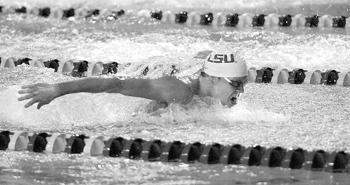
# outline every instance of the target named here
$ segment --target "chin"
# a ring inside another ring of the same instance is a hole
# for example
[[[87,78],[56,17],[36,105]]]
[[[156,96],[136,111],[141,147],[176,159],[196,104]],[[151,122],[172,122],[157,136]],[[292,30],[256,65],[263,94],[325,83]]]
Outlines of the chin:
[[[224,104],[226,106],[229,108],[230,108],[236,105],[237,104],[237,100],[236,102],[232,102]]]
[[[229,106],[228,107],[230,108],[236,105],[237,105],[237,101],[236,103],[232,104]]]

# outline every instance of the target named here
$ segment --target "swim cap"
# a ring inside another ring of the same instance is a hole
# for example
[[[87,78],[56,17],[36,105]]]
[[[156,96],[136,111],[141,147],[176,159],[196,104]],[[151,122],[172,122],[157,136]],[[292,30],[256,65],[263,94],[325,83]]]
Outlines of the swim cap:
[[[239,56],[238,52],[234,53],[214,52],[208,56],[206,61],[204,62],[203,71],[207,74],[211,76],[220,77],[243,77],[248,75],[248,68],[243,58]]]

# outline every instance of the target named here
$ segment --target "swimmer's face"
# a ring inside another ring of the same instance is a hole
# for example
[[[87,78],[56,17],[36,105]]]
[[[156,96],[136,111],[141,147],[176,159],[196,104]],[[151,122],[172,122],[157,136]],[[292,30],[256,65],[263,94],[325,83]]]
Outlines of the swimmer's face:
[[[226,106],[231,107],[237,103],[239,95],[244,92],[244,87],[247,83],[247,77],[242,77],[238,78],[219,78],[217,82],[214,86],[215,91],[215,96],[220,99],[220,100],[223,105],[228,105]]]
[[[239,95],[244,92],[244,87],[247,83],[247,76],[244,77],[228,78],[217,77],[213,80],[212,87],[211,95],[215,98],[219,99],[223,105],[230,107],[234,106],[237,102]]]

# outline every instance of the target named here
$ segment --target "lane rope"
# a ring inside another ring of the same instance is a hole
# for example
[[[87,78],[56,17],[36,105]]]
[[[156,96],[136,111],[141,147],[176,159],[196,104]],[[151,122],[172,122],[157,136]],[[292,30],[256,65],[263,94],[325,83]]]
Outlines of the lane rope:
[[[106,21],[111,21],[116,20],[126,14],[135,15],[142,17],[146,17],[165,22],[176,24],[185,24],[189,26],[195,25],[235,27],[309,27],[313,28],[317,27],[324,28],[345,28],[349,27],[350,17],[342,15],[338,16],[324,15],[310,15],[308,16],[300,14],[292,15],[288,14],[280,15],[274,13],[268,14],[255,14],[245,13],[241,14],[235,13],[228,13],[219,12],[214,14],[213,12],[201,13],[195,11],[191,12],[183,11],[177,12],[157,10],[140,10],[137,12],[130,10],[126,11],[122,9],[118,10],[101,9],[92,9],[82,8],[76,9],[72,8],[64,9],[46,7],[34,8],[30,9],[24,6],[18,7],[8,7],[0,6],[0,13],[17,14],[30,14],[39,16],[45,18],[50,17],[60,19],[84,18],[94,22],[101,20]]]
[[[257,83],[298,84],[302,84],[307,83],[315,85],[321,84],[326,85],[340,85],[346,87],[350,87],[350,72],[344,73],[331,69],[324,71],[317,70],[311,73],[304,69],[298,68],[292,70],[284,69],[276,70],[269,67],[262,67],[260,70],[253,67],[248,70],[248,82],[253,83]],[[42,59],[34,60],[30,58],[17,58],[11,57],[6,59],[0,58],[0,68],[14,68],[21,65],[28,65],[36,67],[42,67],[51,68],[56,72],[77,77],[84,77],[97,76],[105,74],[117,74],[120,65],[117,61],[101,62],[91,62],[84,60],[69,60],[64,62],[57,59],[43,60]],[[169,68],[169,75],[176,75],[179,71],[175,65],[171,65]],[[148,66],[145,66],[139,76],[146,76],[150,70]]]
[[[131,139],[127,139],[120,137],[89,136],[83,134],[77,135],[58,133],[34,133],[18,131],[13,132],[7,131],[0,131],[0,150],[21,151],[29,151],[39,153],[46,153],[55,154],[64,152],[70,154],[81,154],[91,156],[121,157],[138,160],[153,161],[172,162],[214,164],[255,166],[278,167],[293,169],[302,169],[307,170],[332,172],[349,173],[349,154],[343,151],[339,151],[327,152],[323,150],[308,151],[301,148],[287,149],[277,146],[278,147],[267,148],[259,145],[246,147],[239,144],[227,145],[222,145],[218,143],[208,144],[203,144],[199,142],[189,143],[185,143],[180,141],[166,142],[159,140],[148,141],[140,138]]]

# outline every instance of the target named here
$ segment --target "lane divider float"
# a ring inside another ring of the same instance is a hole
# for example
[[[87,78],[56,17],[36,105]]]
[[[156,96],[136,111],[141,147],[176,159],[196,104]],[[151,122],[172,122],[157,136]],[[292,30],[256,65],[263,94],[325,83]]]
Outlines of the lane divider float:
[[[309,84],[318,85],[318,84],[329,85],[341,85],[346,87],[350,87],[350,72],[346,73],[341,73],[338,71],[332,69],[322,72],[319,70],[314,71],[311,75],[306,69],[297,68],[292,70],[291,71],[287,69],[276,70],[272,68],[268,67],[264,67],[260,69],[257,69],[253,67],[248,70],[248,82],[255,83],[271,83],[284,84],[288,83],[293,84],[303,84],[307,79],[309,82]]]
[[[307,79],[310,84],[316,85],[320,84],[327,85],[341,85],[346,87],[350,87],[350,72],[345,73],[341,73],[337,70],[331,69],[324,71],[317,70],[310,74],[308,70],[297,68],[290,71],[287,69],[276,70],[269,67],[265,67],[258,69],[253,67],[248,70],[248,82],[253,83],[274,83],[283,84],[287,83],[294,84],[303,84]],[[41,67],[52,68],[56,72],[77,77],[85,77],[96,76],[104,74],[117,74],[119,65],[119,63],[114,61],[108,62],[107,63],[99,62],[94,63],[84,60],[69,60],[65,62],[60,61],[57,59],[51,59],[45,61],[41,59],[35,60],[28,58],[20,58],[18,59],[11,57],[3,61],[0,56],[0,67],[5,68],[13,68],[19,65],[28,65],[36,67]],[[169,70],[171,70],[170,75],[174,75],[180,71],[172,64]],[[147,65],[142,71],[142,75],[146,76],[150,70]]]
[[[189,26],[198,25],[205,25],[233,27],[309,27],[332,28],[330,27],[339,28],[345,28],[350,26],[346,23],[350,21],[350,17],[345,16],[317,15],[304,15],[300,14],[292,15],[288,14],[280,15],[273,13],[270,14],[230,13],[219,12],[214,14],[213,12],[200,13],[195,11],[191,12],[184,11],[176,12],[157,10],[149,10],[145,9],[134,13],[134,10],[126,11],[122,9],[117,11],[105,9],[92,9],[82,8],[52,9],[48,7],[33,8],[29,10],[24,6],[20,7],[8,7],[0,6],[0,13],[32,14],[45,18],[49,17],[61,19],[79,18],[83,18],[96,21],[100,19],[107,21],[116,20],[127,13],[133,14],[142,17],[146,17],[165,22],[177,24],[185,24]]]
[[[0,57],[0,68],[14,68],[20,65],[28,65],[36,67],[43,67],[50,68],[57,72],[67,75],[70,75],[76,77],[80,77],[95,76],[103,74],[116,74],[118,71],[119,63],[114,61],[106,62],[98,62],[94,63],[83,60],[69,60],[64,62],[57,59],[42,60],[42,59],[33,60],[29,58],[21,58],[17,59],[13,57],[8,58],[4,59]]]
[[[110,138],[101,136],[87,136],[83,134],[77,135],[54,133],[50,134],[45,132],[39,133],[33,133],[18,131],[13,132],[7,131],[0,131],[0,150],[21,151],[29,151],[39,153],[48,153],[55,154],[60,153],[79,154],[93,156],[121,157],[138,160],[152,161],[173,162],[214,164],[255,166],[278,167],[293,169],[300,169],[318,171],[349,173],[350,168],[349,163],[349,159],[350,155],[344,151],[339,151],[327,152],[323,150],[307,151],[301,148],[287,149],[279,146],[270,148],[267,148],[259,145],[246,147],[239,144],[227,145],[222,145],[218,143],[208,144],[203,144],[199,142],[189,143],[185,143],[180,141],[168,142],[157,140],[148,141],[140,138],[130,139],[126,139],[122,137],[114,137]]]

